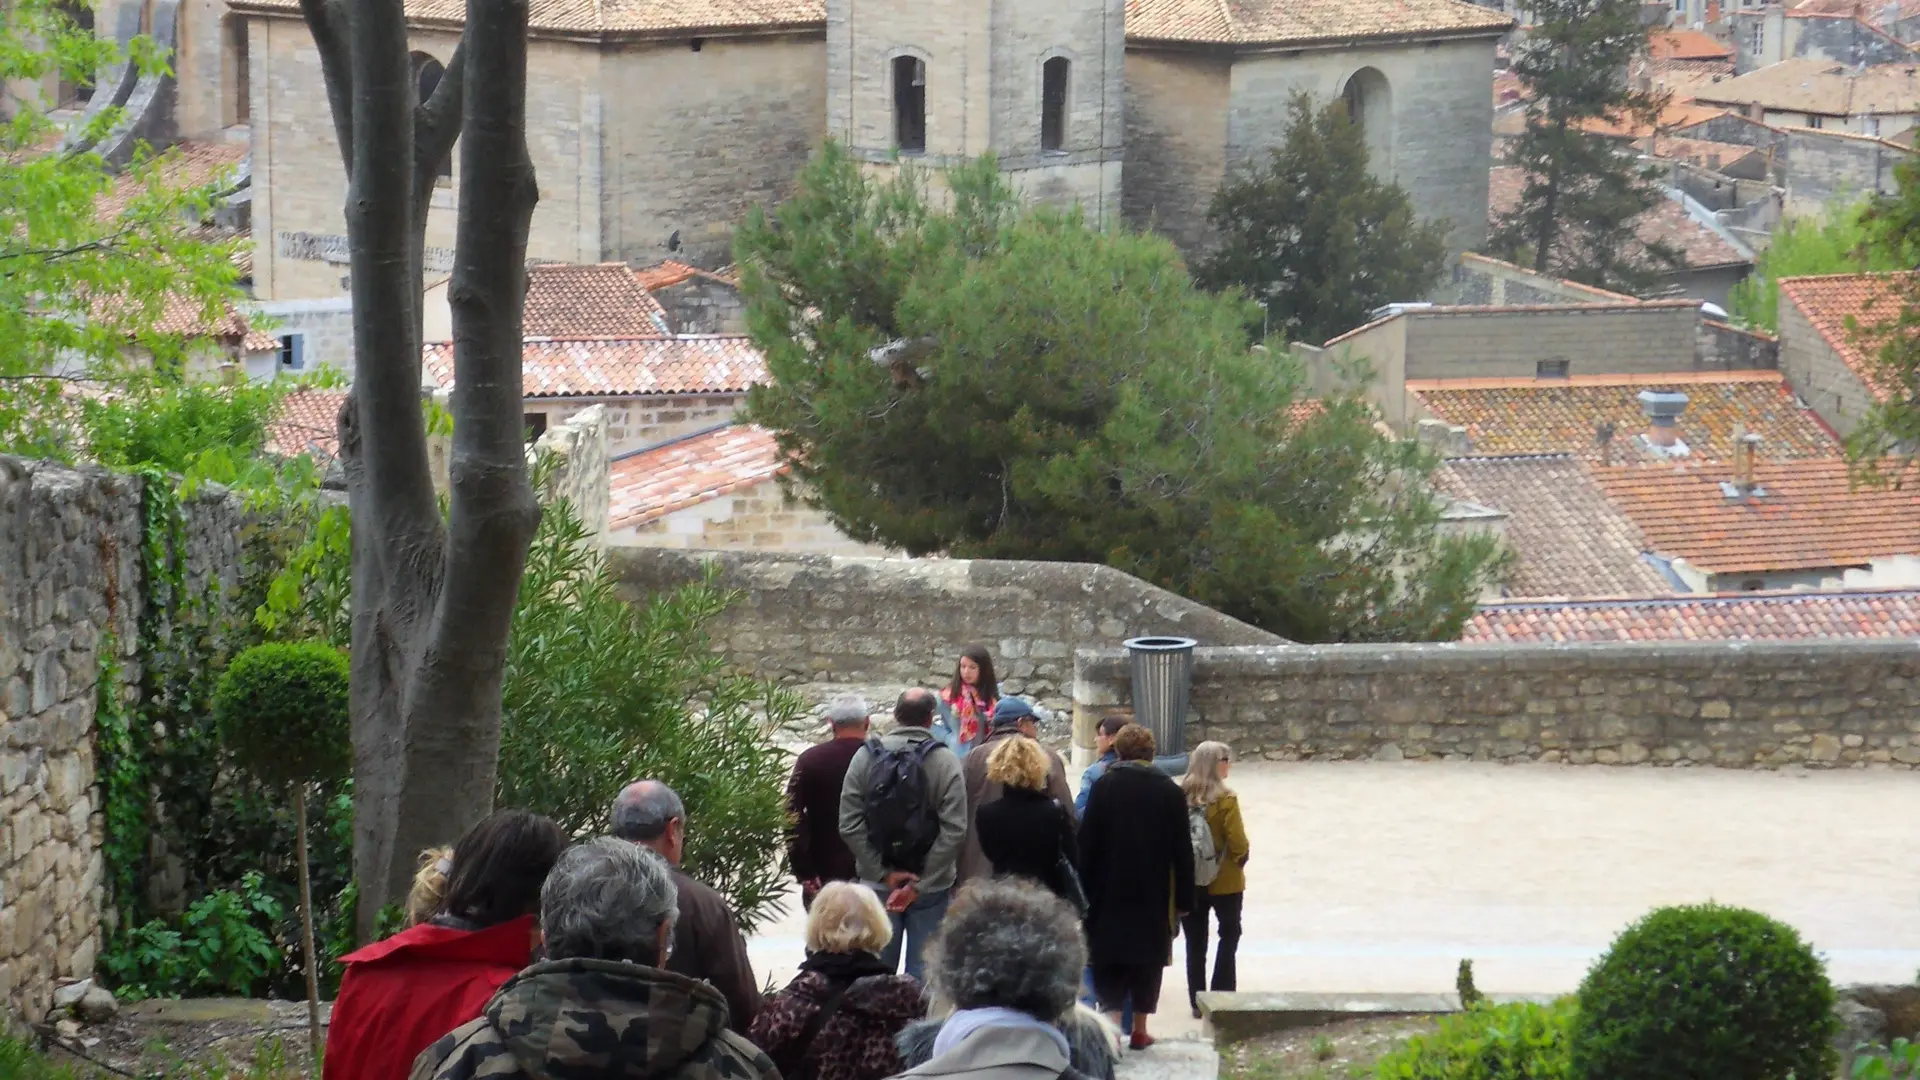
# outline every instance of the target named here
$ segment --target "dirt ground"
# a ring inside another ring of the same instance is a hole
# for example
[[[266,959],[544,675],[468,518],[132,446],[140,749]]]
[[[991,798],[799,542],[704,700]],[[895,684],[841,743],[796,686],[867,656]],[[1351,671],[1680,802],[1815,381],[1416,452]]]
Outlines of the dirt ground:
[[[1234,1044],[1221,1052],[1220,1080],[1344,1080],[1372,1076],[1376,1061],[1409,1037],[1433,1030],[1436,1017],[1362,1018],[1326,1026],[1296,1029]]]
[[[46,1048],[51,1057],[72,1064],[77,1075],[181,1078],[185,1080],[292,1080],[306,1075],[308,1030],[305,1002],[198,999],[183,1001],[147,1001],[125,1007],[108,1023],[49,1033]]]

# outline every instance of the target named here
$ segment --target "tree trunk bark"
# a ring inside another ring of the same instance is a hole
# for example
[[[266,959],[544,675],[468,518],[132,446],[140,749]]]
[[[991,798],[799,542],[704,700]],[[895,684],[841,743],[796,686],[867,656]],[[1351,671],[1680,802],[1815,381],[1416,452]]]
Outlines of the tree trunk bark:
[[[303,953],[309,1009],[309,1075],[319,1077],[322,1049],[319,1016],[319,997],[317,973],[317,951],[315,946],[308,849],[308,820],[305,785],[296,785],[293,795],[296,824],[297,857],[299,866],[299,896],[303,941]]]
[[[526,0],[489,0],[470,4],[467,30],[431,100],[416,103],[401,0],[301,0],[322,63],[349,178],[346,208],[355,330],[355,382],[339,422],[353,528],[352,730],[355,788],[354,869],[361,899],[355,925],[362,940],[370,936],[380,908],[404,893],[418,850],[451,841],[491,809],[506,641],[524,559],[538,517],[521,450],[520,343],[525,251],[535,188],[525,142]],[[424,234],[436,169],[464,131],[457,265],[455,435],[450,524],[441,518],[429,466],[420,384]]]

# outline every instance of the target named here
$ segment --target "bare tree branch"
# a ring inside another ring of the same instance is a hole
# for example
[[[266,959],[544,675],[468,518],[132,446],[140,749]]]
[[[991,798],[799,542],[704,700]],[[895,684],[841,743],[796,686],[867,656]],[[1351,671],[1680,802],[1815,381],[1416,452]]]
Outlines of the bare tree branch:
[[[336,136],[345,169],[351,175],[353,167],[353,102],[348,14],[340,0],[301,0],[301,8],[320,57],[323,77],[336,130]]]

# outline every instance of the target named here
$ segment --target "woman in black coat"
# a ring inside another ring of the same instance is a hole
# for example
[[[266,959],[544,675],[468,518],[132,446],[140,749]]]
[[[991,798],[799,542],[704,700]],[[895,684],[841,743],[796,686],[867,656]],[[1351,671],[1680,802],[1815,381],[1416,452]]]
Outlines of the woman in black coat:
[[[1002,785],[1002,797],[981,805],[976,813],[976,830],[982,851],[997,876],[1019,875],[1037,881],[1083,913],[1084,901],[1074,868],[1077,862],[1073,820],[1047,790],[1051,762],[1045,750],[1034,740],[1018,735],[1001,741],[988,758],[988,779]]]
[[[1193,853],[1188,830],[1186,800],[1178,784],[1153,767],[1154,741],[1151,733],[1137,724],[1128,724],[1113,738],[1118,760],[1094,785],[1080,829],[1081,879],[1089,903],[1087,926],[1094,989],[1102,1007],[1118,1022],[1124,1002],[1130,994],[1135,1017],[1129,1045],[1138,1050],[1154,1043],[1147,1030],[1148,1016],[1156,1010],[1164,969],[1171,961],[1171,948],[1180,916],[1190,908],[1195,894]]]

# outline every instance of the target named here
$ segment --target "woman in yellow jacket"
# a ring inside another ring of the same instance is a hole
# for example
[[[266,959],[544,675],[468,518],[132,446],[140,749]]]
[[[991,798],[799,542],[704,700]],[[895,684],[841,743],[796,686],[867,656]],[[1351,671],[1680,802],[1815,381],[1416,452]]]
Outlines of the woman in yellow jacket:
[[[1232,761],[1231,748],[1219,741],[1203,742],[1191,752],[1188,769],[1181,782],[1195,830],[1203,817],[1217,861],[1217,872],[1210,882],[1198,885],[1190,912],[1182,920],[1186,938],[1187,980],[1194,1018],[1201,1016],[1196,997],[1202,989],[1231,992],[1237,989],[1236,952],[1241,935],[1245,879],[1244,868],[1249,856],[1249,844],[1236,793],[1226,784]],[[1205,977],[1210,911],[1219,919],[1219,944],[1210,985]],[[1201,852],[1196,844],[1196,863]]]

